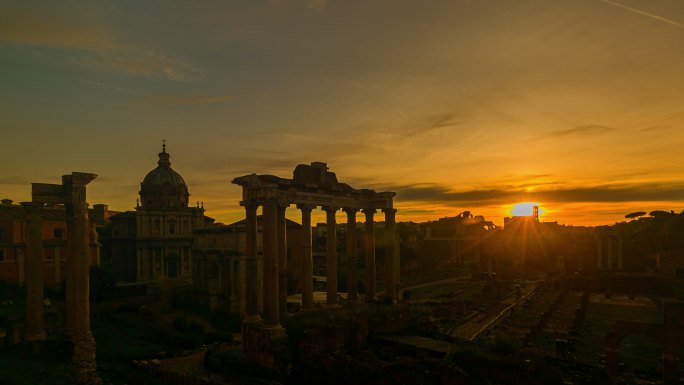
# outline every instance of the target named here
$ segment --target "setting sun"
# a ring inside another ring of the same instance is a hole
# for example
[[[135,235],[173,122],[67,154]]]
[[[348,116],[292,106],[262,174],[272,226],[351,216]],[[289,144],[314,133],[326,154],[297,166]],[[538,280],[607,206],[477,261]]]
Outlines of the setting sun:
[[[536,205],[539,211],[538,212],[539,216],[542,216],[546,210],[543,210],[538,202],[521,202],[515,204],[511,207],[510,214],[514,216],[529,216],[533,215],[533,209]]]

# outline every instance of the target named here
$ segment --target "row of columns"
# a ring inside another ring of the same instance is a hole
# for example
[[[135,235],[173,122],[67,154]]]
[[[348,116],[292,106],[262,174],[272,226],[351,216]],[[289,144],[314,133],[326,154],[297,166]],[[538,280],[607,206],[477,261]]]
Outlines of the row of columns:
[[[597,263],[596,265],[598,271],[604,269],[603,244],[603,239],[599,236],[597,239]],[[613,246],[614,242],[612,237],[608,237],[607,248],[606,269],[611,270],[613,269]],[[619,237],[617,243],[617,270],[623,270],[623,241],[622,237]]]
[[[246,211],[246,290],[245,323],[257,323],[262,321],[265,328],[280,328],[280,315],[287,313],[287,247],[285,209],[290,205],[274,199],[262,201],[263,211],[263,321],[258,312],[257,255],[257,210],[259,203],[254,201],[242,203]],[[313,271],[311,214],[316,205],[297,204],[302,216],[303,255],[302,268],[302,309],[307,310],[313,308]],[[321,207],[326,213],[327,238],[326,243],[326,272],[327,276],[326,303],[332,305],[338,304],[336,216],[339,207]],[[381,209],[385,214],[385,296],[391,300],[397,300],[398,262],[395,257],[395,208]],[[343,208],[347,216],[348,300],[354,301],[358,299],[357,280],[357,267],[358,258],[356,236],[356,214],[359,209]],[[375,238],[373,220],[376,209],[363,209],[366,221],[364,236],[367,283],[366,298],[374,298],[376,294],[375,275]]]
[[[73,358],[75,382],[81,384],[102,384],[96,372],[95,343],[90,326],[89,279],[90,271],[90,238],[91,234],[88,216],[86,197],[86,185],[96,178],[96,174],[80,173],[62,176],[62,185],[33,184],[33,204],[29,205],[27,236],[26,277],[27,301],[27,340],[45,339],[43,316],[43,268],[40,206],[44,203],[63,203],[65,208],[67,233],[66,284],[66,321],[65,330],[73,343]]]

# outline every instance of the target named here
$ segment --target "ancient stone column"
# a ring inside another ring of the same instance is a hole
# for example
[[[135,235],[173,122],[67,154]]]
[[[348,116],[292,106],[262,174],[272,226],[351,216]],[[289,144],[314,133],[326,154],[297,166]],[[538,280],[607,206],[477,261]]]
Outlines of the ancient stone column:
[[[623,268],[623,241],[622,237],[618,237],[617,266],[617,270],[621,271]]]
[[[66,309],[74,309],[75,293],[76,293],[75,286],[76,277],[74,275],[74,237],[73,235],[75,231],[74,228],[73,209],[71,208],[72,204],[65,204],[66,216],[66,224],[67,242],[66,246],[67,256],[65,262],[65,305]],[[65,332],[67,336],[72,337],[74,326],[74,312],[67,310],[65,316]]]
[[[232,312],[238,310],[237,306],[237,283],[239,282],[239,278],[236,270],[235,265],[234,257],[230,256],[226,256],[227,261],[230,265],[228,271],[229,277],[227,286],[229,291],[229,302],[230,300],[229,308]],[[193,270],[193,274],[196,274],[194,268]]]
[[[29,203],[24,206],[27,212],[26,245],[25,273],[26,271],[25,281],[27,294],[26,305],[26,326],[25,341],[45,340],[46,336],[44,328],[43,288],[44,284],[43,277],[43,250],[41,229],[42,223],[40,211],[41,204],[33,204]]]
[[[246,212],[246,222],[245,276],[245,283],[246,287],[245,294],[245,316],[243,320],[244,323],[257,323],[261,321],[259,313],[258,273],[257,260],[258,249],[257,242],[257,212],[258,204],[255,202],[243,202]]]
[[[356,213],[357,209],[344,209],[347,215],[347,229],[346,233],[347,237],[346,239],[347,243],[347,283],[348,299],[351,301],[356,301],[358,297],[357,284],[357,271],[358,261],[356,235]]]
[[[73,220],[73,232],[70,236],[72,248],[72,262],[69,276],[73,281],[71,287],[73,291],[73,308],[66,310],[73,315],[73,330],[72,339],[74,346],[73,360],[75,367],[76,382],[82,384],[96,384],[102,381],[97,377],[95,356],[96,350],[95,341],[92,335],[90,327],[89,296],[89,279],[91,259],[90,252],[90,228],[89,224],[86,197],[86,185],[97,176],[93,174],[73,173],[63,177],[63,183],[71,200],[66,204],[67,218]]]
[[[264,202],[263,209],[262,229],[263,235],[263,302],[264,306],[263,317],[263,325],[265,328],[274,329],[280,328],[279,305],[279,284],[278,253],[279,248],[278,241],[278,212],[277,203],[272,200]]]
[[[278,244],[278,257],[279,279],[279,310],[281,319],[287,316],[287,290],[288,286],[287,271],[287,254],[286,231],[287,226],[285,212],[287,205],[283,204],[277,204],[277,222],[278,228],[277,232]]]
[[[17,261],[18,272],[19,284],[24,284],[25,282],[25,261],[24,250],[20,248],[17,251],[16,259]]]
[[[61,256],[60,247],[58,246],[54,248],[54,280],[57,285],[61,284],[62,283],[61,274]]]
[[[365,215],[365,230],[364,235],[365,257],[366,283],[366,298],[369,300],[375,298],[376,292],[376,275],[375,252],[375,247],[374,218],[375,209],[364,209],[363,212]]]
[[[313,308],[313,270],[312,247],[311,211],[315,207],[308,205],[297,205],[302,214],[302,241],[303,245],[302,262],[302,306],[305,311]]]
[[[326,213],[327,225],[327,236],[326,243],[327,247],[326,260],[327,286],[327,299],[326,303],[329,305],[334,305],[338,303],[337,298],[337,264],[336,227],[336,221],[335,214],[338,209],[330,207],[323,207],[323,209]]]
[[[613,266],[612,255],[613,239],[609,237],[608,241],[607,250],[607,262],[606,267],[608,270],[612,270]]]
[[[597,270],[601,270],[602,268],[602,258],[603,260],[602,251],[602,241],[599,235],[597,238],[598,247],[597,250]]]
[[[392,301],[396,301],[398,296],[398,284],[396,275],[397,262],[395,252],[395,217],[396,209],[389,208],[391,209],[383,209],[385,216],[385,261],[384,266],[385,288],[385,294],[386,298]]]

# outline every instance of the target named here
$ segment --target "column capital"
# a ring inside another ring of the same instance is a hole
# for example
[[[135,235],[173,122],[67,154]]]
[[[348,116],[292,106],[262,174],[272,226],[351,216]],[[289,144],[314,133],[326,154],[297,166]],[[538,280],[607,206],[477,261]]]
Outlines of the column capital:
[[[396,214],[397,210],[398,209],[392,208],[385,208],[381,209],[381,211],[386,214]]]
[[[311,204],[297,204],[296,207],[303,212],[311,213],[313,209],[314,209],[318,206]]]
[[[360,210],[357,208],[342,208],[342,212],[343,211],[348,214],[354,214],[358,212]]]
[[[347,214],[348,221],[351,220],[355,220],[356,218],[356,214],[358,210],[359,209],[351,208],[345,208],[341,209]]]
[[[338,211],[339,209],[340,208],[329,206],[322,206],[321,209],[326,212],[329,213],[334,213]]]
[[[261,204],[256,200],[251,200],[247,201],[240,201],[240,203],[239,204],[247,209],[248,208],[255,208],[259,206]]]
[[[372,217],[377,211],[376,209],[372,208],[366,208],[361,210],[366,216],[370,216]]]

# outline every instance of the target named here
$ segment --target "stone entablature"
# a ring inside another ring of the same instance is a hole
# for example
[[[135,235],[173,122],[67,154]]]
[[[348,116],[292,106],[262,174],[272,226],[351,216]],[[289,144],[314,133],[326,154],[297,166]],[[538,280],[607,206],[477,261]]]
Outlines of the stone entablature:
[[[391,209],[395,192],[377,192],[367,189],[356,190],[343,183],[338,183],[329,187],[315,182],[302,182],[295,179],[285,179],[270,175],[260,175],[252,174],[233,179],[233,183],[243,187],[243,202],[262,202],[270,199],[274,199],[296,205],[310,205],[316,207],[330,207],[354,209],[360,210],[367,209]]]

